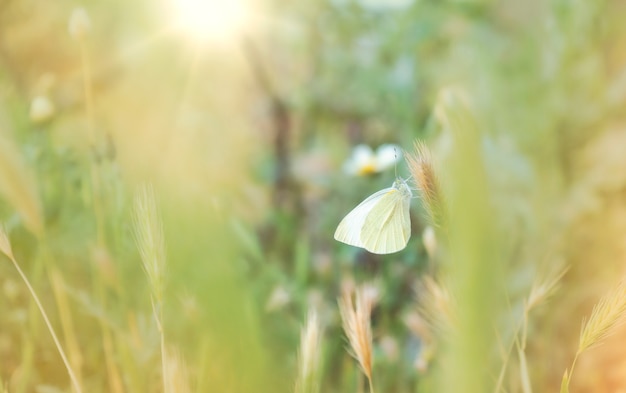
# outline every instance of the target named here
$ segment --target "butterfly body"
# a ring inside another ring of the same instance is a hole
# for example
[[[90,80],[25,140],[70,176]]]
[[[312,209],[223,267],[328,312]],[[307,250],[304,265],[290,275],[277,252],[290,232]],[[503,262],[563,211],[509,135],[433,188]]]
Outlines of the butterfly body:
[[[344,243],[365,249],[370,252],[378,254],[385,254],[397,252],[405,248],[410,236],[410,216],[409,211],[412,194],[411,189],[403,179],[397,179],[390,188],[383,189],[367,198],[356,207],[340,222],[334,235],[335,239]]]

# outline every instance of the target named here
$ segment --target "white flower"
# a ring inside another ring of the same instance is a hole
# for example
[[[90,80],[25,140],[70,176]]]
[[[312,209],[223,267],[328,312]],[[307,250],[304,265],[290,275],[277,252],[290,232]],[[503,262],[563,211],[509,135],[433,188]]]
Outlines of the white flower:
[[[401,151],[396,145],[390,144],[381,145],[375,152],[367,145],[361,144],[355,147],[350,158],[344,164],[343,168],[346,173],[353,175],[361,175],[359,176],[369,175],[381,172],[393,166],[401,158]]]
[[[33,123],[39,124],[43,123],[51,118],[55,113],[55,107],[51,100],[46,96],[41,95],[37,96],[32,100],[30,108],[30,118]]]

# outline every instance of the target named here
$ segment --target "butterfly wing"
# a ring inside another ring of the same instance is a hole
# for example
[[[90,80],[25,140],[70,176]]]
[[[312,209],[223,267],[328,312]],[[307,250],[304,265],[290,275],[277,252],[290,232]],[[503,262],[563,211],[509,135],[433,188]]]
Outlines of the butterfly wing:
[[[380,254],[386,254],[396,252],[402,250],[407,244],[411,233],[410,222],[410,191],[408,194],[396,188],[390,188],[392,189],[382,190],[386,193],[380,197],[367,215],[363,224],[360,238],[361,242],[360,246],[373,253]]]
[[[365,223],[366,219],[372,210],[387,193],[394,188],[388,188],[377,192],[366,199],[353,209],[340,223],[335,231],[334,238],[339,241],[357,247],[364,247],[361,241],[361,233]]]

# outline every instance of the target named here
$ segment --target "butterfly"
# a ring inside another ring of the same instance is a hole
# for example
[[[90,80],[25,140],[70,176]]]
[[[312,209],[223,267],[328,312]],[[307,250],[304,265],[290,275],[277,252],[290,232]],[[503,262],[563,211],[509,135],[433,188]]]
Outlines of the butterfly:
[[[394,181],[390,188],[386,188],[373,194],[358,205],[340,222],[333,237],[339,241],[354,246],[363,248],[370,252],[377,254],[387,254],[396,252],[405,248],[411,233],[409,208],[412,192],[406,181],[399,178]]]

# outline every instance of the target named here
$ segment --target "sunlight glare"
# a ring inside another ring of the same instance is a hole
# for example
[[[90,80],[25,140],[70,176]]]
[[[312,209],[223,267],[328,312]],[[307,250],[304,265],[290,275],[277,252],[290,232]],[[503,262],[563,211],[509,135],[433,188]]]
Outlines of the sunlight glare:
[[[221,40],[235,36],[243,30],[249,16],[249,10],[246,6],[246,0],[230,0],[226,1],[214,0],[172,0],[177,21],[177,28],[182,31],[191,38],[198,41]]]

